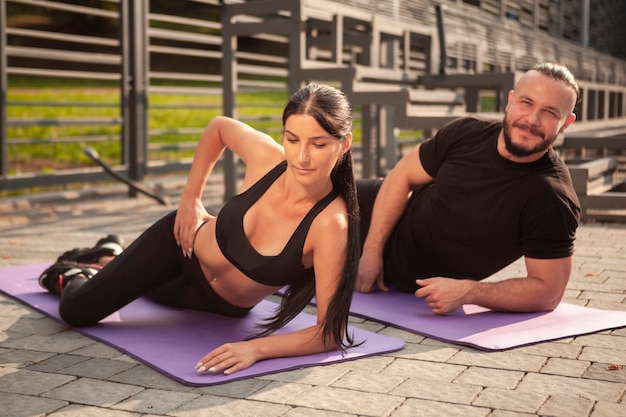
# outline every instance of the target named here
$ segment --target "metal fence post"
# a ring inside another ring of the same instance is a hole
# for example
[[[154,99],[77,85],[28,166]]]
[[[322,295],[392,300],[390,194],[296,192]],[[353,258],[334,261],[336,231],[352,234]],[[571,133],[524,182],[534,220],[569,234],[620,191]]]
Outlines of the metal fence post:
[[[7,22],[6,5],[6,1],[0,1],[0,181],[3,183],[8,180],[8,149],[7,116],[7,97],[8,83],[7,70],[8,62],[6,52],[7,43],[6,34],[6,26]]]
[[[147,170],[148,128],[147,89],[148,85],[147,72],[148,57],[147,48],[147,25],[146,21],[147,5],[146,0],[124,0],[122,11],[122,55],[123,67],[122,86],[123,96],[122,100],[123,122],[122,134],[123,162],[128,166],[128,176],[132,179],[138,181],[142,180]],[[138,195],[136,191],[129,189],[129,196],[134,197]]]
[[[237,81],[236,60],[235,54],[237,42],[237,35],[234,33],[230,24],[230,18],[227,5],[222,4],[220,9],[222,26],[222,45],[221,49],[222,55],[221,63],[223,80],[222,84],[223,98],[222,96],[223,115],[235,118],[237,117],[236,102]],[[228,200],[236,194],[237,176],[237,166],[234,154],[228,148],[223,152],[224,186],[224,201]]]

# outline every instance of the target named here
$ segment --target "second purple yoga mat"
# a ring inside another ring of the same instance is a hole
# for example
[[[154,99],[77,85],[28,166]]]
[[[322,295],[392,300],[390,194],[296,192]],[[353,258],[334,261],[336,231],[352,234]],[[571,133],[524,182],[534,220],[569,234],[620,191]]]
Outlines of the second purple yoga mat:
[[[366,294],[354,293],[351,314],[443,341],[470,346],[485,350],[502,350],[552,340],[626,326],[626,311],[601,310],[565,303],[561,303],[554,311],[542,313],[511,313],[495,312],[473,305],[467,305],[448,315],[434,315],[423,300],[416,298],[414,294],[391,291]]]

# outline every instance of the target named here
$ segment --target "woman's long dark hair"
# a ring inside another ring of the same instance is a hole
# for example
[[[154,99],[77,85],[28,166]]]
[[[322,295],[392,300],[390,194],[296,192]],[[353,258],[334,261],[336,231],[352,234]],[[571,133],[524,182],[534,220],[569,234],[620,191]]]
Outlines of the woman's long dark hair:
[[[349,309],[356,280],[360,255],[359,234],[359,212],[351,149],[349,149],[337,164],[331,174],[333,187],[346,201],[348,216],[348,237],[345,261],[339,285],[332,297],[322,325],[322,339],[325,346],[331,338],[343,349],[354,344],[353,338],[347,329]],[[312,83],[303,87],[292,95],[284,110],[282,119],[284,127],[287,118],[292,115],[307,115],[313,117],[324,130],[339,140],[344,140],[352,132],[353,120],[351,105],[344,93],[333,87],[321,84]],[[315,295],[315,280],[297,280],[287,288],[277,313],[261,326],[264,330],[257,336],[265,336],[282,327],[302,311]]]

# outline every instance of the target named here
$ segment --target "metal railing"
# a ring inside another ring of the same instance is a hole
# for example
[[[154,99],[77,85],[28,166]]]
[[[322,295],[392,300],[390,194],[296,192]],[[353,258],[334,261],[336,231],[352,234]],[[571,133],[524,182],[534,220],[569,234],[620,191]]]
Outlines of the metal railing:
[[[181,0],[166,13],[148,0],[102,0],[99,6],[80,6],[59,1],[17,0],[0,0],[0,191],[5,191],[104,181],[111,178],[98,167],[93,167],[86,158],[78,154],[78,167],[38,170],[34,155],[29,161],[32,168],[21,170],[10,158],[12,149],[28,146],[59,146],[79,148],[83,145],[116,147],[119,160],[110,161],[116,171],[140,182],[147,175],[188,171],[192,158],[184,155],[195,149],[197,139],[209,117],[200,124],[181,126],[149,126],[149,118],[155,114],[185,110],[221,114],[221,29],[219,0]],[[88,101],[49,97],[45,99],[16,99],[9,96],[10,82],[18,80],[18,85],[39,85],[43,79],[54,79],[69,85],[106,85],[109,96]],[[50,23],[54,20],[77,19],[95,22],[93,30],[80,33],[69,33],[73,28],[49,27],[25,27],[18,18],[24,16]],[[162,154],[167,150],[178,154],[164,161],[151,158],[150,154]],[[210,96],[215,98],[211,104],[197,104],[192,98]],[[159,104],[156,99],[166,96],[177,96],[174,103]],[[42,109],[58,108],[60,116],[48,117]],[[203,11],[200,15],[187,13],[185,3]],[[27,134],[37,129],[50,129],[46,136]],[[287,90],[286,83],[275,82],[271,87]],[[24,118],[12,116],[18,109],[29,115]]]
[[[99,146],[112,145],[118,147],[119,160],[111,162],[115,170],[141,182],[148,175],[188,171],[192,157],[175,156],[156,161],[152,156],[170,150],[192,152],[205,125],[149,126],[150,115],[187,109],[216,115],[223,112],[222,33],[222,4],[242,1],[198,0],[179,0],[170,4],[167,10],[161,8],[161,2],[146,0],[101,0],[98,6],[81,6],[57,0],[0,0],[0,192],[46,186],[64,186],[75,183],[89,183],[108,180],[109,176],[98,167],[89,166],[86,158],[74,168],[47,170],[33,168],[20,173],[11,157],[12,150],[25,146]],[[583,75],[584,101],[577,110],[579,116],[578,130],[626,124],[626,66],[623,61],[543,34],[529,34],[521,29],[498,27],[492,17],[480,27],[481,16],[468,16],[452,11],[445,16],[447,61],[442,66],[451,73],[470,72],[487,67],[518,72],[530,62],[546,59],[551,51]],[[289,91],[289,40],[261,33],[246,35],[248,43],[235,52],[241,63],[237,91],[261,90]],[[81,84],[98,83],[107,85],[113,95],[92,101],[62,99],[58,97],[31,100],[9,98],[9,88],[15,80],[32,80],[34,84],[49,77]],[[13,16],[31,16],[43,21],[66,18],[71,15],[96,24],[79,34],[43,26],[24,25]],[[422,14],[427,23],[416,21],[415,29],[433,41],[426,61],[431,68],[423,68],[424,72],[435,72],[439,64],[435,13],[433,9]],[[74,109],[77,115],[49,118],[36,110],[48,107]],[[159,104],[155,98],[172,95],[190,97],[185,103]],[[460,40],[472,41],[462,33],[470,27],[475,35],[474,49],[458,48]],[[256,122],[258,117],[237,103],[237,117]],[[14,134],[19,129],[54,129],[47,135]],[[17,107],[32,109],[33,114],[23,119],[13,116]],[[280,121],[266,116],[269,131],[280,128]],[[215,97],[211,104],[197,104],[193,97]],[[524,40],[516,50],[508,39]],[[308,0],[289,0],[304,2],[312,7],[320,2]],[[192,5],[201,12],[189,13],[185,5]],[[360,10],[353,13],[361,17],[368,12]],[[462,55],[473,49],[476,55]],[[460,65],[464,59],[475,63]],[[78,132],[65,133],[71,128]]]

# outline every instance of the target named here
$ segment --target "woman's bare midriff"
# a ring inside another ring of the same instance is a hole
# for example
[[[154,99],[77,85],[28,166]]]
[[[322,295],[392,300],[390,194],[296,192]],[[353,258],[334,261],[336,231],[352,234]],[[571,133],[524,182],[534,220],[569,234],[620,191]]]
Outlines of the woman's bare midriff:
[[[194,244],[194,252],[199,261],[202,270],[208,282],[223,299],[236,306],[243,307],[250,307],[257,304],[266,297],[281,287],[268,286],[255,282],[243,274],[224,257],[215,238],[215,218],[200,227],[196,233]]]

